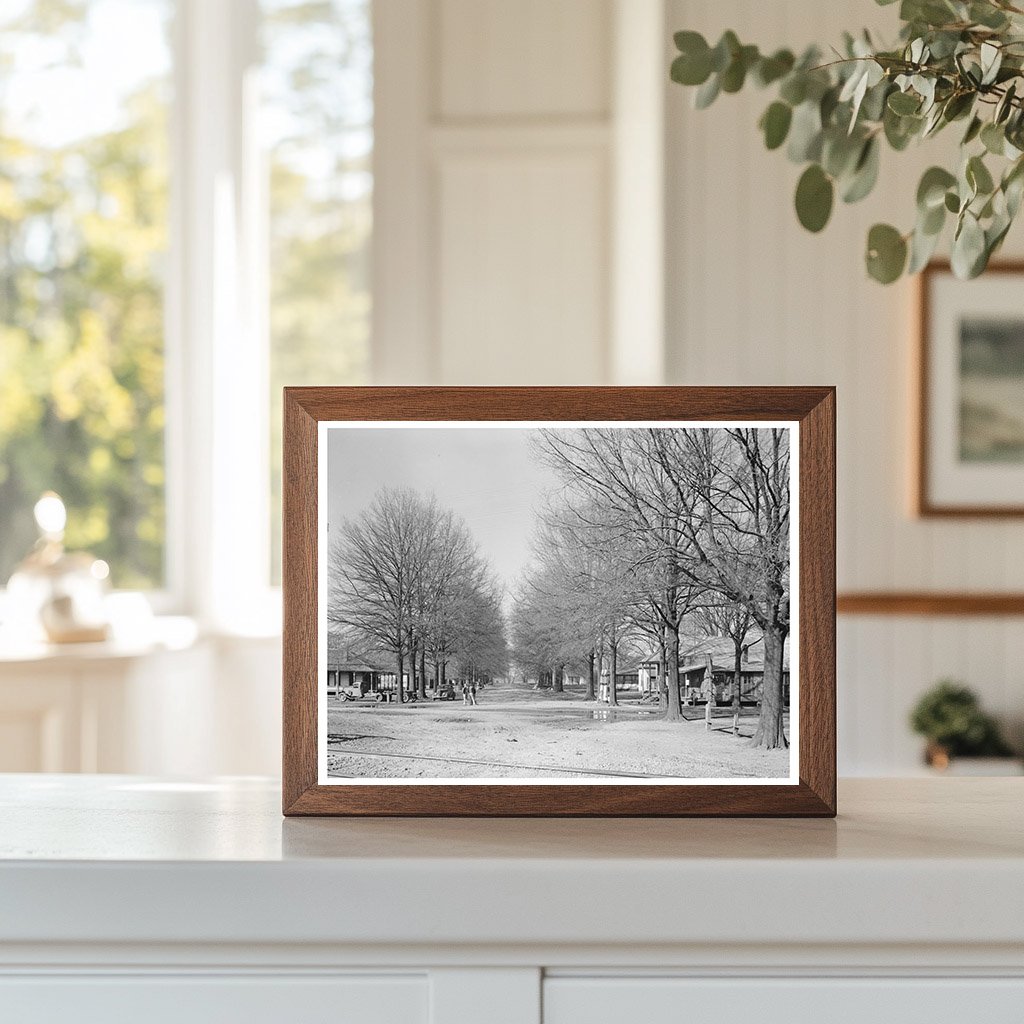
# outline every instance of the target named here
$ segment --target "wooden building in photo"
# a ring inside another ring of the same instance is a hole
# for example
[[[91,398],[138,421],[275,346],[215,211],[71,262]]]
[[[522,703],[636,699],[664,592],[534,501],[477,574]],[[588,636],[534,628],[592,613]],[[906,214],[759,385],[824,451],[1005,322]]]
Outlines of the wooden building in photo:
[[[735,654],[732,640],[714,638],[692,647],[681,660],[680,671],[681,698],[688,703],[705,703],[707,688],[706,678],[708,659],[711,659],[715,702],[719,704],[731,704],[734,698],[735,676]],[[741,704],[756,704],[760,702],[764,676],[763,643],[759,638],[747,648],[742,659],[739,682]],[[790,690],[789,645],[787,640],[783,661],[783,700],[788,704]]]
[[[715,703],[725,705],[732,704],[735,684],[735,657],[733,644],[729,639],[711,638],[697,644],[685,647],[680,659],[679,674],[681,701],[686,704],[703,704],[707,698],[707,664],[711,658]],[[756,704],[760,701],[764,675],[763,643],[758,639],[746,649],[741,665],[739,684],[741,704]],[[661,671],[660,661],[652,660],[640,663],[637,674],[638,689],[641,695],[657,693]],[[789,644],[787,640],[783,664],[783,686],[784,700],[788,704],[790,691]]]
[[[389,680],[393,689],[395,673],[355,652],[343,642],[343,638],[328,632],[327,677],[327,696],[335,696],[343,691],[351,696],[360,697],[387,689]]]

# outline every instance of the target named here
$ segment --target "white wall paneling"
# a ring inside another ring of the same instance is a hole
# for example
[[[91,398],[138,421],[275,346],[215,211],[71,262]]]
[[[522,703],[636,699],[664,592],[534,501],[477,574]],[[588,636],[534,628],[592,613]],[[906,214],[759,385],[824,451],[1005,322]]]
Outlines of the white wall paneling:
[[[605,350],[593,340],[607,338],[606,278],[602,255],[608,251],[606,148],[597,147],[506,152],[443,153],[438,160],[438,195],[443,212],[439,226],[439,379],[449,384],[598,383],[605,378]]]
[[[884,220],[909,228],[918,176],[929,164],[947,160],[956,132],[900,154],[885,152],[878,192],[854,207],[838,203],[829,227],[816,237],[800,229],[791,198],[800,169],[778,152],[765,152],[755,123],[772,96],[755,88],[718,99],[708,111],[693,110],[691,91],[666,83],[666,354],[669,382],[692,384],[835,384],[838,389],[838,588],[845,591],[1019,591],[1024,589],[1024,522],[921,521],[909,514],[912,431],[914,284],[906,280],[886,289],[868,280],[863,268],[864,239],[870,224]],[[920,692],[945,675],[965,680],[1019,733],[1024,710],[1020,655],[1024,641],[1024,619],[895,619],[860,617],[839,620],[839,768],[846,773],[900,773],[914,770],[920,747],[906,726],[907,712]],[[895,8],[878,9],[859,0],[782,0],[773,4],[726,0],[711,5],[690,0],[668,0],[666,32],[692,27],[715,41],[726,27],[765,48],[835,42],[844,28],[854,31],[867,24],[881,40],[895,37]],[[1007,254],[1024,253],[1020,230],[1008,238]]]
[[[371,361],[375,383],[423,384],[433,382],[434,370],[430,181],[428,160],[431,99],[429,62],[432,36],[429,5],[422,0],[378,0],[373,5],[374,59],[374,140],[373,161],[374,191],[372,269],[373,300]]]
[[[664,273],[665,198],[664,191],[665,8],[663,0],[616,0],[614,8],[613,168],[611,378],[617,385],[663,384],[665,328]]]
[[[527,0],[513,5],[501,0],[381,0],[376,6],[378,48],[375,209],[375,379],[381,383],[512,384],[578,384],[661,378],[661,204],[660,55],[664,21],[662,0]],[[622,27],[628,27],[629,54],[621,49]],[[409,71],[390,74],[400,55]],[[632,336],[636,343],[628,354],[622,339]]]

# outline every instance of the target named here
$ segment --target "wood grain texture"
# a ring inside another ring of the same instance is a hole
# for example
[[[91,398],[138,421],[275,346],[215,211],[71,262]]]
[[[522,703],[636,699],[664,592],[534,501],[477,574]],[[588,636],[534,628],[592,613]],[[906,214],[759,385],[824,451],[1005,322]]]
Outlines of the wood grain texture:
[[[799,567],[799,759],[801,780],[824,799],[835,814],[836,754],[836,620],[835,605],[836,583],[836,535],[835,528],[836,477],[835,454],[836,416],[835,392],[831,389],[800,421],[799,534],[800,540]]]
[[[837,595],[837,613],[844,615],[944,616],[954,617],[975,616],[1007,616],[1024,615],[1024,593],[989,593],[985,594],[925,592],[854,592]]]
[[[826,387],[656,388],[366,388],[286,388],[284,406],[284,814],[291,815],[413,816],[835,816],[835,391]],[[317,532],[317,422],[336,420],[414,420],[627,421],[680,420],[794,420],[800,422],[800,607],[799,785],[627,785],[467,785],[456,782],[427,786],[317,785]]]
[[[1024,516],[1024,506],[1006,506],[974,505],[967,502],[955,505],[939,504],[933,501],[930,494],[928,455],[928,443],[931,411],[928,385],[930,369],[930,339],[932,324],[931,287],[936,274],[952,272],[949,262],[936,260],[930,263],[917,278],[917,316],[916,359],[914,369],[916,381],[916,434],[912,448],[915,454],[913,507],[920,518],[955,518],[1003,519]],[[985,271],[986,275],[1024,275],[1024,261],[1004,260],[989,264]]]
[[[283,804],[285,812],[316,783],[317,713],[317,425],[293,391],[285,389],[283,409],[283,555],[282,578],[283,617]]]

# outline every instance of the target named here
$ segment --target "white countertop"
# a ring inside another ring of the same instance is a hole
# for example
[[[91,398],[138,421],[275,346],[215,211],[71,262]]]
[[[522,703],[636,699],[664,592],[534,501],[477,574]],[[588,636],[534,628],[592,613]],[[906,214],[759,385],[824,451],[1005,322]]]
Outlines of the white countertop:
[[[282,819],[277,784],[244,778],[181,783],[124,776],[0,776],[0,942],[233,942],[437,945],[558,944],[917,943],[1024,948],[1024,779],[847,780],[840,783],[838,820]]]

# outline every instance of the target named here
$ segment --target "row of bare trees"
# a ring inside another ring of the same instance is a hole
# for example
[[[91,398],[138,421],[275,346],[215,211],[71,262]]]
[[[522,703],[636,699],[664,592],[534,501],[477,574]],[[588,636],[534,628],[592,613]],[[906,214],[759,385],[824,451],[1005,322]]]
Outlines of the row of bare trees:
[[[748,633],[755,625],[764,643],[764,676],[760,718],[752,745],[770,748],[788,745],[783,726],[783,658],[789,628],[790,448],[786,428],[734,428],[596,428],[539,431],[536,452],[560,477],[563,488],[546,510],[538,539],[536,566],[520,588],[514,607],[512,634],[517,661],[530,667],[586,663],[592,692],[595,667],[603,657],[608,667],[611,703],[616,703],[615,680],[618,653],[627,639],[658,655],[667,686],[666,718],[682,720],[678,671],[684,627],[697,623],[705,635],[730,636],[734,642],[736,679]]]
[[[505,674],[508,662],[501,590],[463,521],[436,501],[407,488],[382,488],[360,516],[344,522],[330,543],[330,587],[328,619],[353,647],[391,655],[397,671],[398,698],[404,699],[404,672],[420,695],[425,697],[429,665],[438,684],[445,680],[450,665],[458,677],[489,677]]]

